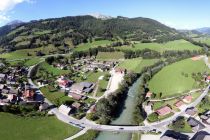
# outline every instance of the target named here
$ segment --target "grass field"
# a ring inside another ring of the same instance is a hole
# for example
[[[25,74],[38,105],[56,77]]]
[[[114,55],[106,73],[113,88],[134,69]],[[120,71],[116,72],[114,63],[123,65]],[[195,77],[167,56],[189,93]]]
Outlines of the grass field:
[[[153,77],[149,83],[149,87],[152,92],[158,93],[162,92],[163,93],[162,98],[175,95],[179,95],[179,94],[191,89],[196,88],[196,84],[194,80],[191,76],[192,72],[196,73],[200,72],[209,71],[204,62],[202,61],[204,60],[194,61],[190,60],[192,59],[187,59],[175,63],[165,67]]]
[[[203,43],[207,43],[206,44],[210,45],[210,37],[202,37],[198,38],[193,38],[193,40]]]
[[[148,59],[136,58],[134,59],[127,59],[120,63],[118,67],[127,69],[129,71],[137,72],[137,73],[141,72],[142,68],[147,67],[145,66],[149,66],[153,64],[159,60],[157,59]]]
[[[58,120],[54,117],[33,118],[24,118],[20,117],[10,114],[4,113],[0,113],[0,123],[0,130],[1,139],[4,140],[62,140],[69,137],[73,135],[79,131],[79,129],[63,123]]]
[[[53,47],[55,46],[50,45],[49,46],[37,48],[29,49],[23,49],[8,53],[1,54],[0,57],[1,58],[12,59],[19,59],[32,58],[36,57],[36,52],[39,51],[40,51],[46,54],[47,55],[51,53],[49,52],[56,52],[57,50],[57,48]],[[29,56],[28,57],[28,52],[31,55]]]
[[[120,59],[123,59],[124,57],[124,53],[122,52],[99,52],[96,58],[100,60],[109,60],[118,59],[116,60]]]
[[[174,41],[171,41],[164,44],[152,43],[139,43],[134,45],[134,47],[125,46],[121,47],[119,47],[120,49],[129,50],[142,50],[147,48],[153,50],[160,52],[163,52],[167,50],[200,50],[202,49],[198,46],[196,46],[187,41],[183,40],[178,40]]]
[[[53,103],[58,106],[62,104],[64,102],[68,100],[71,100],[71,98],[67,96],[65,96],[65,94],[63,92],[55,91],[50,92],[48,87],[42,87],[41,90],[45,97]]]
[[[98,41],[94,41],[91,43],[86,43],[78,45],[75,49],[75,51],[84,51],[89,49],[92,48],[99,46],[103,46],[108,45],[112,43],[112,41],[106,40],[102,40]]]
[[[44,62],[40,64],[40,69],[43,69],[50,73],[51,73],[55,76],[58,76],[63,74],[67,74],[70,72],[67,70],[62,70],[54,67],[50,65],[46,62]],[[40,71],[39,69],[38,73],[39,75],[39,71]]]

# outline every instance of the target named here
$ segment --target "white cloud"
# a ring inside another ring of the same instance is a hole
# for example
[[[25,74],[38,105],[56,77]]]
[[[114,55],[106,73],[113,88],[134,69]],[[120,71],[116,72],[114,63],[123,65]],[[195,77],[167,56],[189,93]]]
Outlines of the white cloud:
[[[12,10],[16,5],[24,2],[30,3],[34,3],[36,1],[32,0],[0,0],[0,24],[5,22],[7,21],[8,23],[9,19],[8,12]]]

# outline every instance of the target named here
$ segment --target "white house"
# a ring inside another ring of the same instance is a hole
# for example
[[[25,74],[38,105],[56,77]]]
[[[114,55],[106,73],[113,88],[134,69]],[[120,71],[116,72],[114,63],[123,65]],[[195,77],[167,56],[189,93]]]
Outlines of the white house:
[[[69,115],[71,110],[72,110],[72,108],[67,106],[63,104],[57,109],[63,114],[68,115]]]

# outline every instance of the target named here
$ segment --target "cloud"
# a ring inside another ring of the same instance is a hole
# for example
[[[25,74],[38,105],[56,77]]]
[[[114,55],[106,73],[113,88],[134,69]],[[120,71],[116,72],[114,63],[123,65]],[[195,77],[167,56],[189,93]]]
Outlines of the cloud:
[[[11,11],[16,5],[24,2],[30,3],[32,4],[36,2],[33,0],[0,0],[0,24],[7,21],[8,22],[10,18],[8,15],[9,11]]]

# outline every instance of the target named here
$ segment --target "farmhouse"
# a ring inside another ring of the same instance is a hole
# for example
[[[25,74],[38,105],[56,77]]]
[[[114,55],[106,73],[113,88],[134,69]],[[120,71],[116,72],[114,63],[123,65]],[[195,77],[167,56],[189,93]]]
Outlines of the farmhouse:
[[[174,104],[177,108],[179,108],[183,105],[185,104],[180,100],[178,101]]]
[[[187,103],[191,103],[192,99],[192,96],[190,95],[188,95],[183,98],[183,102]]]
[[[165,106],[157,110],[156,109],[156,113],[160,116],[164,116],[171,113],[172,111],[172,110],[168,105],[166,106]]]
[[[57,109],[60,111],[60,112],[66,115],[69,115],[72,109],[72,108],[67,106],[63,104]]]

